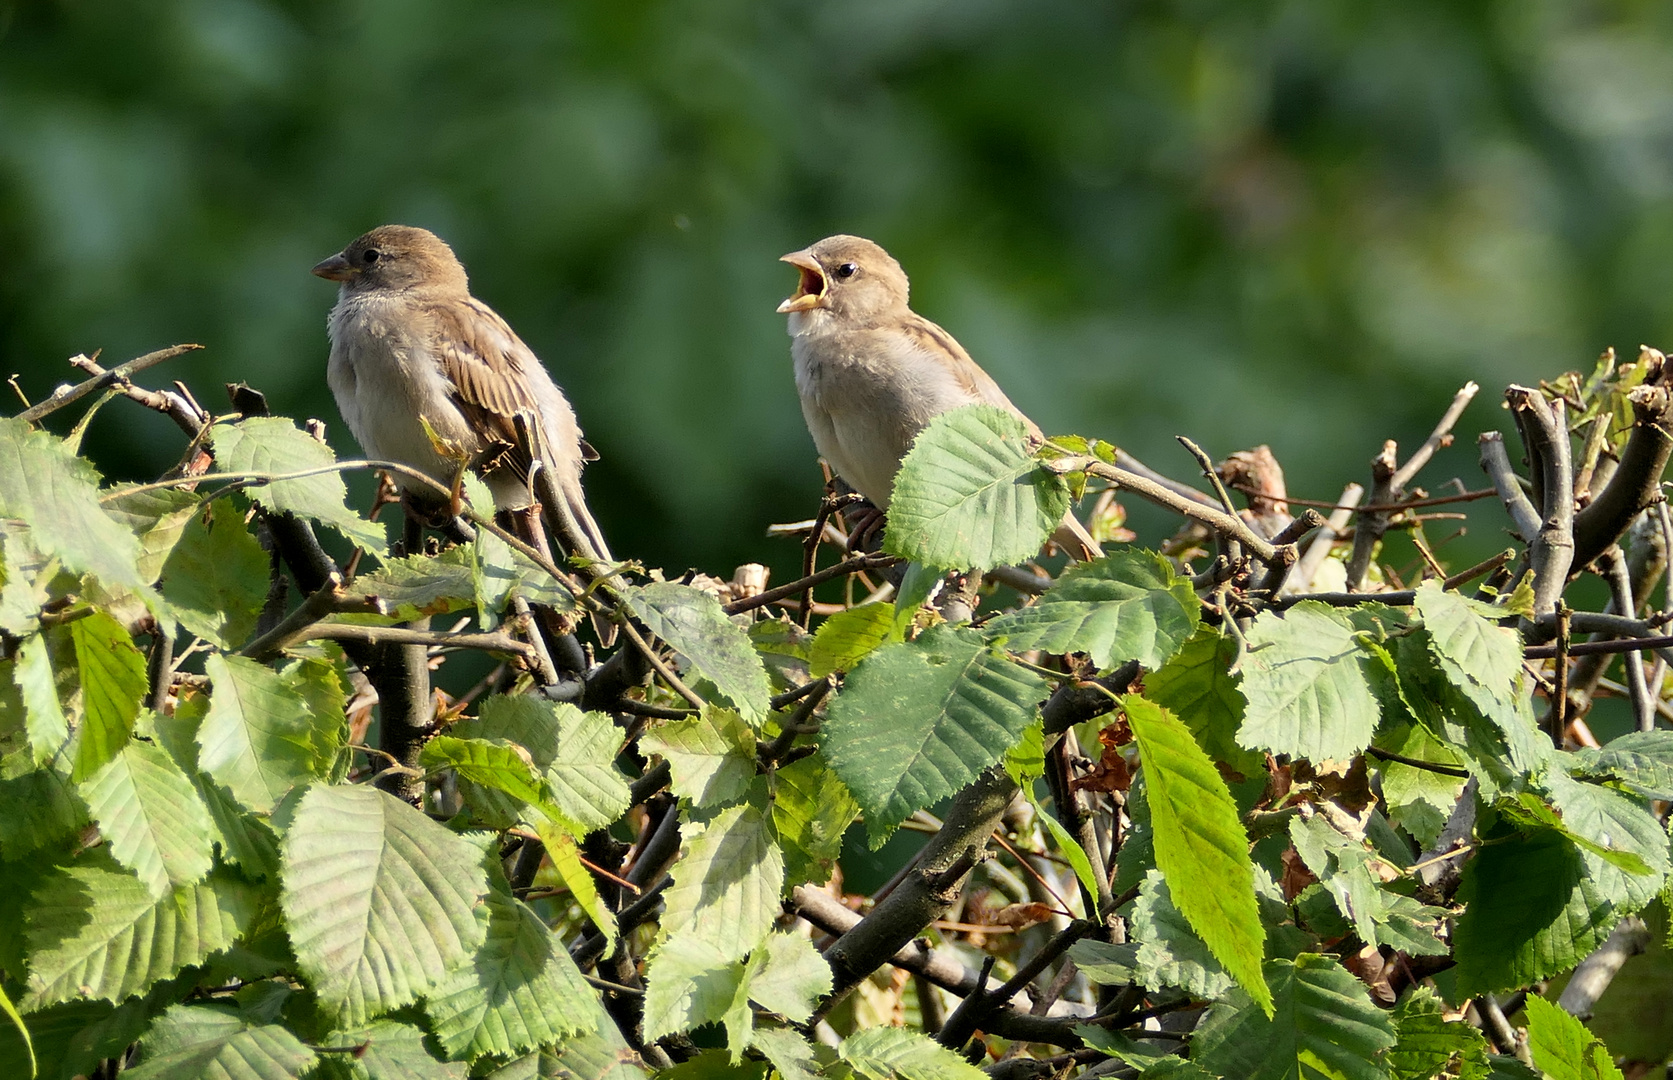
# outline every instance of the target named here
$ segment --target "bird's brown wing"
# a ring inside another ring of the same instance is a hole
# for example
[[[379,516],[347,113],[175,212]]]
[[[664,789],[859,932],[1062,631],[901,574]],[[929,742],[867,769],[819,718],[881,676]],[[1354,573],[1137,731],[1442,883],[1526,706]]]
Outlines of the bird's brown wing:
[[[998,385],[968,354],[952,335],[938,325],[912,312],[902,323],[901,329],[926,357],[943,367],[956,381],[974,403],[987,403],[1010,411],[1024,422],[1035,439],[1043,439],[1042,431],[1011,402]]]
[[[927,357],[944,367],[958,382],[973,402],[982,402],[1006,409],[1023,421],[1033,440],[1044,441],[1042,430],[1012,403],[995,382],[944,329],[914,313],[904,324],[904,331]],[[1065,515],[1052,538],[1076,561],[1088,561],[1102,556],[1102,549],[1070,510]]]
[[[540,364],[538,359],[502,318],[486,305],[472,298],[462,301],[452,300],[434,304],[430,313],[437,337],[435,351],[457,403],[475,429],[487,432],[511,448],[518,442],[513,418],[521,411],[529,414],[538,428],[539,408],[529,388],[529,371]],[[526,454],[517,454],[508,462],[526,476],[529,461]]]

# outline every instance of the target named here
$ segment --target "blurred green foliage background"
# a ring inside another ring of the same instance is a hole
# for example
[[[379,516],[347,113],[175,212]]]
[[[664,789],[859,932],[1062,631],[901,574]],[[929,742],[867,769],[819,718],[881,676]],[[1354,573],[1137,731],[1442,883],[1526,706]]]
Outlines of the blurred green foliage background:
[[[369,226],[392,221],[430,226],[457,246],[479,295],[503,313],[553,369],[604,457],[587,475],[594,505],[618,552],[721,574],[752,558],[790,572],[796,546],[760,538],[767,523],[812,515],[820,479],[794,397],[780,300],[795,282],[776,256],[838,230],[879,239],[912,274],[917,309],[947,326],[1048,431],[1103,435],[1176,476],[1195,472],[1170,436],[1190,432],[1214,455],[1270,442],[1300,495],[1332,499],[1389,436],[1415,446],[1465,378],[1484,384],[1453,449],[1425,477],[1476,479],[1473,434],[1499,422],[1499,390],[1590,363],[1601,347],[1673,342],[1673,6],[1656,0],[1028,0],[735,0],[461,3],[436,0],[154,0],[141,4],[0,1],[0,365],[36,397],[69,375],[64,356],[101,347],[114,360],[187,339],[209,348],[166,368],[219,408],[219,383],[243,379],[266,391],[277,412],[327,419],[340,452],[354,452],[323,381],[330,288],[306,270]],[[149,476],[175,459],[179,439],[164,421],[126,409],[95,424],[89,447],[112,475]]]

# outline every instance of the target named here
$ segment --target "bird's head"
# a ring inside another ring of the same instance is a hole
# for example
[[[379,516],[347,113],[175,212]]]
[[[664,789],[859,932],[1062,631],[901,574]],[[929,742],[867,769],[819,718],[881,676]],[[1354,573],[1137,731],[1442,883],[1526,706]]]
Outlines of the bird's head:
[[[340,252],[314,266],[311,273],[324,278],[340,282],[345,291],[367,291],[376,289],[468,292],[468,281],[464,268],[448,245],[426,229],[399,225],[384,225],[370,231],[355,240]]]
[[[795,266],[801,275],[796,292],[778,306],[778,312],[795,316],[801,313],[805,319],[820,311],[843,319],[868,319],[908,307],[909,283],[897,261],[875,242],[855,236],[837,235],[822,240],[809,247],[783,256],[781,260]]]

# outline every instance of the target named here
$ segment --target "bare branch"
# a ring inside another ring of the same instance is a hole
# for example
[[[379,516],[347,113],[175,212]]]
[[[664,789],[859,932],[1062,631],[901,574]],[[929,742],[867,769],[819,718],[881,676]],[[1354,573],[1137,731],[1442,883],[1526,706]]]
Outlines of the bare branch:
[[[32,423],[92,393],[116,385],[122,380],[157,364],[203,347],[197,344],[181,344],[146,354],[74,386],[61,387],[44,400],[18,414],[17,419]]]

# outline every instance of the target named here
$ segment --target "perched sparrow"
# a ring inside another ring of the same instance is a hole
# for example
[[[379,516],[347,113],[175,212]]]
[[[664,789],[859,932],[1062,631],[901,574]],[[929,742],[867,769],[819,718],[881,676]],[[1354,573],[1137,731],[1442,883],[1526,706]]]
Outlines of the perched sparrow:
[[[909,309],[909,280],[897,262],[878,245],[863,238],[838,234],[781,258],[800,270],[799,287],[777,310],[788,315],[796,382],[804,416],[819,451],[841,478],[880,509],[887,509],[899,464],[917,436],[935,416],[967,404],[986,403],[1008,410],[1023,420],[1034,439],[1044,439],[1038,426],[1021,413],[948,332]],[[1072,513],[1066,514],[1053,539],[1074,557],[1087,561],[1103,552]]]
[[[481,468],[498,510],[517,511],[534,506],[529,455],[519,453],[519,416],[533,451],[552,478],[561,506],[547,508],[561,537],[578,554],[607,562],[610,551],[586,504],[580,479],[583,462],[597,457],[583,440],[572,408],[537,357],[498,314],[470,294],[464,268],[446,243],[425,229],[388,224],[370,231],[312,269],[317,276],[340,282],[339,300],[327,320],[331,345],[327,378],[346,423],[368,456],[406,464],[446,486],[453,481],[458,465],[440,453],[426,428]],[[416,501],[435,503],[435,494],[414,484]],[[409,481],[396,479],[405,493]]]

